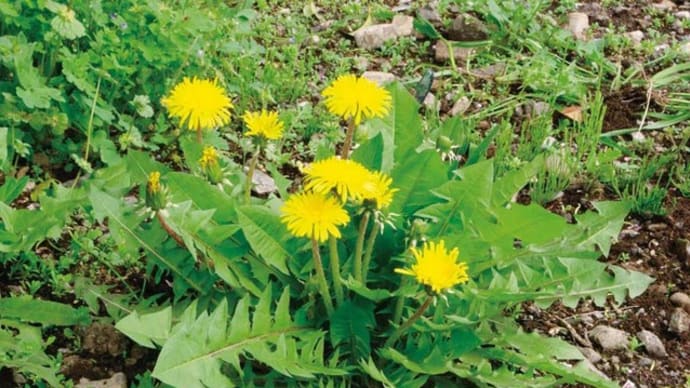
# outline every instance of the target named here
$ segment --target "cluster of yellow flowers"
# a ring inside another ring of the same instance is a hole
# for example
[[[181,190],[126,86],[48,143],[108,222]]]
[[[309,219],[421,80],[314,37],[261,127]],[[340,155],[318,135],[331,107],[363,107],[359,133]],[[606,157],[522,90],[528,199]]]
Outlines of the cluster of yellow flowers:
[[[349,121],[343,158],[333,157],[312,163],[304,171],[306,178],[305,191],[288,197],[281,209],[281,219],[293,236],[310,238],[315,241],[324,242],[330,237],[341,238],[340,228],[351,220],[344,207],[348,200],[371,211],[382,211],[390,205],[397,189],[391,188],[392,179],[384,173],[369,170],[357,162],[346,159],[354,129],[365,119],[385,116],[390,109],[391,96],[388,91],[368,79],[351,75],[342,75],[322,91],[328,111]],[[162,102],[172,117],[179,120],[179,125],[199,133],[230,123],[232,102],[216,81],[185,77]],[[427,286],[436,294],[468,280],[466,263],[457,263],[458,249],[446,250],[444,242],[426,244],[421,250],[415,248],[411,250],[416,262],[410,269],[395,269],[398,273],[414,276],[418,282]],[[247,129],[246,135],[262,140],[276,140],[282,136],[284,125],[277,112],[264,110],[256,112],[246,111],[242,117]],[[223,176],[219,166],[217,149],[205,146],[199,164],[213,182]],[[149,177],[148,194],[160,193],[160,174],[156,172]],[[251,171],[248,178],[251,185]]]
[[[337,227],[349,223],[349,217],[343,206],[348,200],[365,205],[371,204],[376,210],[382,210],[390,205],[394,192],[398,190],[390,187],[392,179],[382,173],[370,171],[356,161],[346,160],[333,156],[327,159],[313,163],[304,170],[306,181],[305,192],[294,195],[287,199],[282,209],[282,219],[292,234],[298,237],[314,238],[321,242],[325,241],[329,235],[339,238],[340,233]]]

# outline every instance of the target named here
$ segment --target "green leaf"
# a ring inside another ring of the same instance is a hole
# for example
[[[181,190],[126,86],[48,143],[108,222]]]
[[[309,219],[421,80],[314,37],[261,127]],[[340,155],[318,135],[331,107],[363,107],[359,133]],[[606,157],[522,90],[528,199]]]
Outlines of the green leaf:
[[[322,333],[317,330],[295,324],[289,314],[289,288],[284,290],[273,315],[267,318],[266,299],[272,300],[270,284],[258,302],[258,313],[250,314],[249,309],[249,297],[242,298],[237,304],[231,319],[228,315],[228,308],[226,300],[222,301],[211,314],[203,312],[191,322],[181,322],[172,329],[173,333],[163,347],[152,375],[167,384],[192,388],[199,387],[229,387],[234,386],[231,380],[222,373],[223,364],[227,363],[239,373],[243,373],[244,368],[252,366],[240,364],[240,358],[254,358],[277,372],[287,376],[296,376],[304,378],[311,378],[317,374],[342,375],[344,371],[323,365],[323,350]]]
[[[387,87],[392,97],[392,106],[388,115],[382,119],[376,119],[371,121],[372,126],[380,129],[383,139],[383,147],[381,167],[381,171],[388,173],[393,169],[395,164],[405,162],[409,162],[410,158],[415,159],[412,155],[417,147],[421,145],[423,138],[423,130],[422,122],[418,113],[419,105],[411,94],[400,84],[396,82]]]
[[[376,325],[374,317],[374,305],[370,303],[360,304],[349,300],[344,302],[338,307],[330,318],[330,333],[332,346],[338,346],[345,343],[344,353],[352,355],[355,359],[368,358],[371,352],[371,340],[370,333]]]
[[[289,235],[278,214],[270,209],[263,206],[245,206],[237,208],[238,222],[243,232],[252,249],[265,259],[268,264],[273,266],[285,274],[289,273],[286,262],[288,258],[292,257],[292,249],[288,243],[289,239]]]
[[[616,241],[627,215],[631,209],[631,204],[625,201],[610,201],[606,202],[594,202],[593,205],[597,213],[589,212],[576,216],[576,219],[583,232],[583,236],[578,242],[579,245],[588,247],[593,250],[598,248],[604,256],[608,256],[612,243]]]
[[[22,193],[27,184],[29,180],[29,176],[25,176],[19,179],[17,179],[11,176],[6,176],[4,184],[0,188],[0,201],[1,201],[9,205]]]
[[[58,89],[38,85],[27,89],[20,86],[16,88],[16,95],[21,98],[26,107],[30,109],[36,108],[45,109],[49,108],[51,100],[61,102],[65,101]]]
[[[442,39],[443,37],[441,35],[429,21],[422,17],[415,17],[413,24],[414,28],[423,35],[428,38],[434,40]]]
[[[367,168],[373,171],[381,171],[384,152],[384,146],[383,135],[379,132],[377,135],[360,145],[352,154],[352,159],[360,163]]]
[[[68,326],[75,325],[84,325],[89,324],[91,320],[87,308],[82,308],[76,309],[68,305],[50,301],[45,301],[31,298],[30,296],[16,297],[0,298],[0,317],[4,319],[16,319],[27,322],[40,323],[44,325]]]
[[[432,198],[429,191],[439,186],[448,180],[448,168],[441,160],[439,155],[435,151],[427,150],[401,161],[391,173],[394,187],[400,190],[394,194],[393,202],[390,206],[390,212],[401,214],[405,217],[410,215],[420,208],[428,204]],[[399,218],[398,222],[403,222]]]
[[[140,314],[135,311],[118,321],[114,327],[142,346],[150,348],[154,348],[158,345],[164,344],[169,337],[172,325],[172,307],[168,307],[156,312],[144,314]]]

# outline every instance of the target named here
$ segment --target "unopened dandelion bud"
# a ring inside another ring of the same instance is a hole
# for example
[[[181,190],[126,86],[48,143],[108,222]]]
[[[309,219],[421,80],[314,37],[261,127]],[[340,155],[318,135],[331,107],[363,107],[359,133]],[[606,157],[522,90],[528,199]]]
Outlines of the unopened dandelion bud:
[[[146,205],[151,208],[155,211],[159,210],[165,207],[166,202],[167,192],[166,188],[161,184],[160,179],[160,172],[156,171],[152,171],[149,175],[147,183],[146,196]]]

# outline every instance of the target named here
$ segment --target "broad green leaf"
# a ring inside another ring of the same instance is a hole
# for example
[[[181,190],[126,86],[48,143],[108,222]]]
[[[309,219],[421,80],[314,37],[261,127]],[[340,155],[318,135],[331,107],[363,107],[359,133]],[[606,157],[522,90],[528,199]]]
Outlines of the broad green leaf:
[[[607,257],[612,243],[616,241],[625,219],[631,208],[630,203],[623,201],[609,201],[605,202],[596,202],[592,203],[597,213],[591,211],[575,217],[583,232],[583,236],[578,242],[579,245],[588,247],[593,250],[598,249]]]
[[[91,320],[87,308],[82,308],[76,309],[68,305],[50,301],[34,299],[29,296],[16,297],[0,298],[0,318],[7,319],[16,319],[27,322],[39,323],[45,325],[69,326],[74,325],[84,325],[89,324]]]
[[[371,340],[370,333],[376,325],[374,314],[374,305],[370,303],[362,304],[347,300],[338,307],[330,318],[330,329],[329,331],[332,345],[336,347],[341,344],[345,344],[343,351],[356,359],[366,358],[370,356],[371,350]]]
[[[172,307],[168,307],[153,313],[140,314],[135,311],[118,321],[114,327],[142,346],[150,348],[154,348],[158,345],[163,345],[170,335],[170,331],[172,326]]]
[[[397,220],[402,223],[402,218],[406,217],[412,214],[420,208],[426,205],[432,200],[430,191],[447,181],[448,177],[448,168],[441,160],[439,155],[435,151],[427,150],[403,160],[391,173],[393,181],[393,186],[400,189],[394,195],[393,201],[390,207],[390,212],[403,215]]]
[[[253,249],[271,265],[278,269],[285,274],[289,273],[286,263],[286,260],[292,256],[291,246],[288,243],[289,235],[278,214],[270,209],[262,206],[245,206],[237,208],[238,222],[247,240]]]
[[[352,154],[352,159],[360,163],[367,168],[374,171],[381,171],[384,154],[384,145],[382,132],[377,134],[377,135],[360,145]]]

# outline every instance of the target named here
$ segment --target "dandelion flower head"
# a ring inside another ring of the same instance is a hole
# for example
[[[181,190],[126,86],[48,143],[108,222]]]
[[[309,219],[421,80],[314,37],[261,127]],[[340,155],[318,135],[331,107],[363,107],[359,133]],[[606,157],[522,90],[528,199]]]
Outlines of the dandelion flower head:
[[[449,251],[446,250],[444,240],[438,243],[432,242],[425,243],[422,249],[412,248],[411,251],[417,262],[408,269],[396,268],[394,272],[415,277],[418,282],[429,287],[434,293],[440,293],[468,280],[467,268],[467,264],[463,262],[458,263],[457,258],[460,252],[456,247]]]
[[[342,117],[347,120],[352,119],[355,125],[359,125],[363,119],[374,117],[382,117],[386,115],[390,107],[391,101],[391,97],[389,92],[374,82],[365,78],[349,74],[341,76],[331,83],[322,93],[326,106],[331,113]]]
[[[375,207],[380,210],[388,207],[393,199],[393,195],[398,189],[391,188],[392,180],[388,175],[377,171],[370,173],[370,178],[365,182],[363,198],[366,200],[373,202]]]
[[[361,200],[365,193],[365,187],[371,176],[371,172],[357,162],[350,160],[345,160],[334,156],[320,161],[314,162],[305,168],[306,180],[305,188],[319,193],[326,194],[335,190],[341,201],[346,202],[348,198],[355,200]]]
[[[287,227],[290,233],[297,237],[313,238],[320,242],[324,242],[328,239],[329,235],[338,238],[342,235],[337,227],[349,223],[349,216],[337,199],[313,192],[304,192],[293,195],[288,198],[281,209],[281,220]]]
[[[174,87],[169,96],[162,99],[162,103],[167,109],[170,116],[179,119],[181,125],[186,125],[190,130],[199,131],[205,129],[211,129],[226,124],[230,121],[230,109],[234,106],[222,88],[218,86],[216,81],[185,77],[182,81]]]
[[[247,112],[243,115],[243,119],[246,125],[249,129],[246,134],[248,136],[262,136],[270,140],[279,139],[282,135],[284,124],[279,118],[277,112],[272,111],[270,112],[264,109],[260,112]]]

